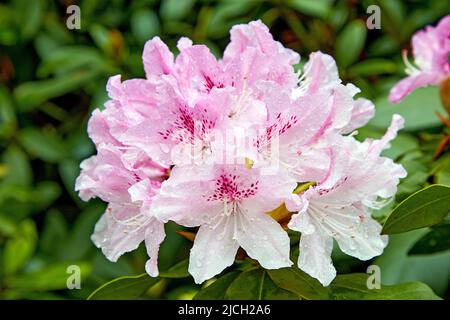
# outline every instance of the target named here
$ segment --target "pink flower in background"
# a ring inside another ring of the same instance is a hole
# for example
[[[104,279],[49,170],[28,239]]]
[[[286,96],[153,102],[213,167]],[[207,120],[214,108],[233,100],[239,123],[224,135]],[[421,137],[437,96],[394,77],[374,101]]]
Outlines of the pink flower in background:
[[[380,225],[370,218],[370,209],[381,204],[378,198],[389,198],[394,196],[399,179],[405,175],[402,167],[379,155],[402,125],[402,119],[396,116],[384,139],[358,142],[354,139],[355,130],[367,123],[374,113],[374,106],[369,100],[354,97],[360,92],[354,85],[341,83],[334,58],[321,52],[312,53],[300,77],[292,66],[300,61],[298,54],[276,42],[266,26],[260,20],[244,25],[234,26],[231,31],[231,42],[226,48],[222,59],[216,59],[205,45],[195,45],[185,37],[178,41],[179,54],[176,58],[158,36],[147,42],[144,49],[143,60],[146,78],[121,81],[119,76],[111,77],[106,88],[110,97],[103,110],[94,110],[87,129],[99,153],[81,163],[82,172],[77,180],[76,189],[84,201],[97,196],[108,203],[108,209],[97,224],[92,239],[110,260],[116,261],[122,253],[133,250],[144,240],[150,258],[145,268],[152,277],[158,274],[157,261],[159,246],[164,238],[164,223],[171,221],[188,228],[199,227],[190,255],[189,270],[197,283],[210,279],[232,265],[239,247],[266,269],[275,269],[291,266],[289,236],[281,225],[267,213],[284,204],[295,213],[289,226],[302,233],[298,266],[327,286],[336,275],[329,256],[334,237],[343,251],[365,261],[381,253],[387,241],[380,234]],[[293,193],[297,186],[311,181],[315,186],[299,195]]]
[[[439,21],[436,27],[428,26],[423,30],[421,30],[414,34],[412,38],[412,46],[415,66],[410,63],[407,59],[407,54],[405,50],[404,54],[404,58],[406,66],[406,71],[408,77],[400,81],[390,92],[389,100],[394,103],[398,103],[410,93],[418,88],[430,85],[438,85],[450,76],[450,63],[449,59],[450,49],[450,14]]]

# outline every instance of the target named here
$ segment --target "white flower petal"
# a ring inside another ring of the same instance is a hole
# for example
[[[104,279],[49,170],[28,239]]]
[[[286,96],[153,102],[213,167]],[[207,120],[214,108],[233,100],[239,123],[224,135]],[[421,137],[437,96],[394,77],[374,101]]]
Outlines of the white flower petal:
[[[210,224],[205,224],[200,227],[195,239],[193,247],[190,254],[189,268],[189,272],[194,278],[195,282],[199,284],[209,279],[223,271],[227,267],[233,264],[239,246],[234,236],[235,222],[235,218],[232,216],[227,217],[219,214]]]
[[[146,271],[150,276],[155,277],[159,275],[158,266],[158,255],[160,246],[165,237],[164,223],[158,221],[154,219],[152,223],[147,226],[145,233],[145,243],[148,255],[149,255],[149,259],[146,263],[145,268]]]
[[[236,217],[237,221],[236,235],[239,244],[247,253],[252,258],[258,260],[262,267],[269,269],[275,269],[292,266],[292,263],[289,258],[290,242],[288,235],[278,223],[271,217],[263,213],[239,212]]]
[[[291,219],[288,224],[288,227],[292,230],[302,232],[302,234],[308,234],[308,235],[313,233],[317,230],[316,229],[311,218],[305,211],[302,211],[297,214],[292,215]]]
[[[144,239],[146,225],[141,225],[131,226],[119,221],[123,218],[125,219],[131,216],[128,212],[133,212],[134,214],[138,214],[139,210],[114,204],[110,204],[106,212],[99,220],[96,225],[91,239],[98,248],[101,248],[105,256],[112,262],[116,262],[122,254],[135,250]]]
[[[333,238],[327,235],[319,232],[316,232],[310,235],[302,234],[300,242],[300,252],[298,262],[299,268],[320,281],[323,286],[328,286],[335,277],[336,275],[336,271],[332,263],[331,256],[333,245]]]
[[[316,222],[316,226],[320,225],[320,227],[328,236],[332,236],[338,243],[341,250],[347,254],[362,260],[368,260],[382,253],[387,244],[387,236],[380,235],[381,231],[381,225],[370,217],[370,213],[366,212],[363,206],[352,205],[346,206],[334,206],[329,204],[321,203],[315,200],[311,202],[308,213]]]

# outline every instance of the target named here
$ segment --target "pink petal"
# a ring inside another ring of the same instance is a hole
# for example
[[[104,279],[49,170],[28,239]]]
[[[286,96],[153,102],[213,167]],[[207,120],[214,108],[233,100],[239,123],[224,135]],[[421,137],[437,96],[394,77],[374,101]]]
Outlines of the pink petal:
[[[169,74],[173,72],[173,59],[174,61],[173,55],[168,48],[165,43],[161,41],[160,37],[154,37],[153,39],[148,41],[145,45],[143,53],[143,60],[145,72],[148,79],[156,78],[162,75]]]
[[[351,119],[347,126],[343,129],[342,133],[345,134],[350,133],[357,129],[362,127],[368,123],[371,118],[375,115],[375,107],[373,103],[369,100],[362,98],[360,98],[355,101],[352,111]]]
[[[413,91],[418,88],[424,87],[430,85],[435,85],[439,82],[440,76],[439,74],[431,73],[419,73],[419,74],[408,77],[402,80],[391,89],[389,97],[389,101],[393,103],[398,103],[404,99],[408,95]]]

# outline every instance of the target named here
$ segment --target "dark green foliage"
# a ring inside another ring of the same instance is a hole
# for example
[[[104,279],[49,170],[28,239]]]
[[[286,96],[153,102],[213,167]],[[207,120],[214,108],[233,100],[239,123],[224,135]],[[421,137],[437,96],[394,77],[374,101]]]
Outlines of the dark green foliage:
[[[328,289],[296,268],[266,271],[250,264],[226,272],[207,286],[194,285],[187,273],[187,257],[191,243],[175,233],[178,227],[166,225],[167,237],[160,254],[160,270],[168,270],[155,279],[143,275],[146,256],[144,248],[123,257],[116,263],[108,262],[89,240],[95,223],[106,206],[98,200],[82,203],[73,190],[81,161],[96,152],[86,133],[86,121],[94,108],[101,108],[106,98],[105,84],[109,76],[121,74],[123,79],[143,76],[141,53],[146,40],[158,34],[176,52],[175,45],[179,36],[188,36],[196,43],[206,43],[218,57],[228,41],[228,31],[232,25],[258,19],[268,24],[275,38],[301,54],[303,65],[311,51],[320,50],[336,57],[344,81],[354,83],[362,89],[361,95],[374,100],[378,108],[376,117],[359,132],[359,138],[379,137],[386,128],[393,113],[400,113],[407,119],[406,128],[385,154],[403,164],[410,175],[400,183],[397,203],[432,183],[448,185],[450,180],[450,158],[448,153],[434,162],[431,157],[441,138],[442,126],[434,111],[442,111],[436,87],[418,90],[397,107],[387,103],[387,91],[403,74],[401,50],[407,47],[412,33],[427,24],[434,23],[450,9],[446,1],[436,0],[424,1],[394,0],[366,1],[328,0],[244,1],[180,0],[86,0],[80,1],[12,0],[0,5],[0,299],[105,299],[110,298],[233,299],[433,299],[437,297],[427,285],[442,297],[448,298],[450,259],[447,224],[393,237],[385,253],[374,261],[382,268],[383,289],[368,292],[365,286],[366,276],[354,272],[365,272],[368,264],[348,257],[336,248],[333,257],[339,273],[353,273],[339,276]],[[448,199],[435,205],[441,210],[418,210],[403,223],[394,223],[421,204],[410,204],[406,213],[403,209],[416,195],[404,202],[387,218],[391,207],[374,214],[382,223],[387,219],[384,232],[395,233],[432,225],[443,220]],[[366,30],[366,8],[373,2],[381,6],[382,30]],[[68,30],[65,23],[66,6],[75,2],[81,7],[81,30]],[[70,264],[81,267],[81,290],[68,290],[66,284]]]

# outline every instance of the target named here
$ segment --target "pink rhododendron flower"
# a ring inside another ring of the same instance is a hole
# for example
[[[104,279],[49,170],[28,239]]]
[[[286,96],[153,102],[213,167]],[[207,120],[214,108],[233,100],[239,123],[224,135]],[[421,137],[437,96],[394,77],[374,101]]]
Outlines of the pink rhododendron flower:
[[[86,201],[93,197],[98,197],[109,203],[108,208],[96,225],[92,239],[96,246],[100,248],[109,260],[116,261],[122,254],[136,249],[142,241],[145,241],[150,260],[146,263],[146,271],[153,276],[158,276],[157,260],[159,247],[165,236],[163,223],[149,215],[149,208],[152,198],[159,190],[161,182],[150,178],[154,176],[154,171],[159,169],[161,180],[164,170],[155,163],[148,159],[139,168],[133,169],[128,168],[122,152],[119,147],[107,144],[98,146],[98,154],[82,162],[81,166],[82,172],[76,182],[76,189],[79,193],[81,198]],[[151,167],[152,174],[147,170]]]
[[[361,260],[367,260],[381,254],[387,243],[387,236],[380,236],[381,225],[370,217],[371,209],[379,207],[380,199],[389,199],[394,196],[399,179],[406,176],[406,172],[400,165],[396,164],[390,159],[379,156],[381,151],[386,148],[389,141],[395,137],[397,130],[403,126],[403,119],[395,114],[392,124],[387,133],[381,140],[359,142],[350,137],[337,137],[333,149],[333,166],[326,180],[299,196],[295,195],[286,204],[289,210],[300,212],[293,215],[288,228],[302,232],[298,264],[301,269],[319,280],[322,284],[327,285],[334,279],[336,273],[330,258],[334,238],[342,251]]]
[[[389,100],[394,103],[398,103],[411,92],[418,88],[430,85],[437,85],[441,83],[450,76],[450,62],[449,58],[450,50],[450,15],[447,15],[438,23],[436,27],[428,26],[423,30],[421,30],[414,34],[412,38],[412,46],[415,66],[410,63],[407,59],[405,51],[404,58],[406,66],[406,71],[408,77],[400,81],[390,92]]]
[[[226,48],[222,59],[216,59],[205,45],[195,45],[188,38],[181,38],[178,43],[179,55],[175,57],[158,37],[148,41],[144,48],[143,59],[146,78],[121,81],[119,76],[111,77],[106,88],[110,97],[103,110],[94,110],[87,131],[97,147],[98,154],[84,161],[75,187],[84,201],[96,196],[109,203],[107,211],[97,224],[92,238],[110,260],[116,261],[121,254],[134,249],[144,240],[150,257],[145,269],[152,276],[158,275],[157,258],[160,243],[164,240],[164,223],[171,221],[188,228],[199,227],[190,255],[189,270],[197,283],[210,279],[232,265],[239,247],[266,269],[274,269],[291,266],[289,237],[286,231],[269,213],[284,203],[294,214],[288,227],[302,233],[298,266],[327,286],[335,275],[330,256],[334,237],[344,252],[364,260],[380,255],[388,240],[380,234],[380,225],[370,218],[371,209],[380,206],[394,195],[399,181],[405,174],[402,167],[379,155],[402,125],[402,118],[395,116],[391,127],[382,139],[357,142],[352,135],[374,115],[374,106],[369,100],[354,97],[360,90],[353,85],[341,83],[334,58],[320,52],[312,53],[300,77],[292,66],[299,62],[299,55],[273,39],[267,27],[259,21],[232,27],[230,44]],[[311,181],[314,186],[299,195],[293,193],[297,186]]]
[[[286,175],[263,175],[259,169],[249,169],[244,165],[236,165],[222,166],[192,168],[178,168],[173,170],[171,178],[164,183],[159,194],[153,200],[153,212],[158,219],[165,220],[169,219],[186,226],[200,226],[191,251],[189,270],[196,282],[200,283],[214,276],[233,263],[237,251],[240,245],[250,257],[255,259],[265,268],[272,269],[287,267],[292,264],[289,258],[289,238],[280,225],[265,213],[277,208],[294,189],[296,185],[295,180]]]

